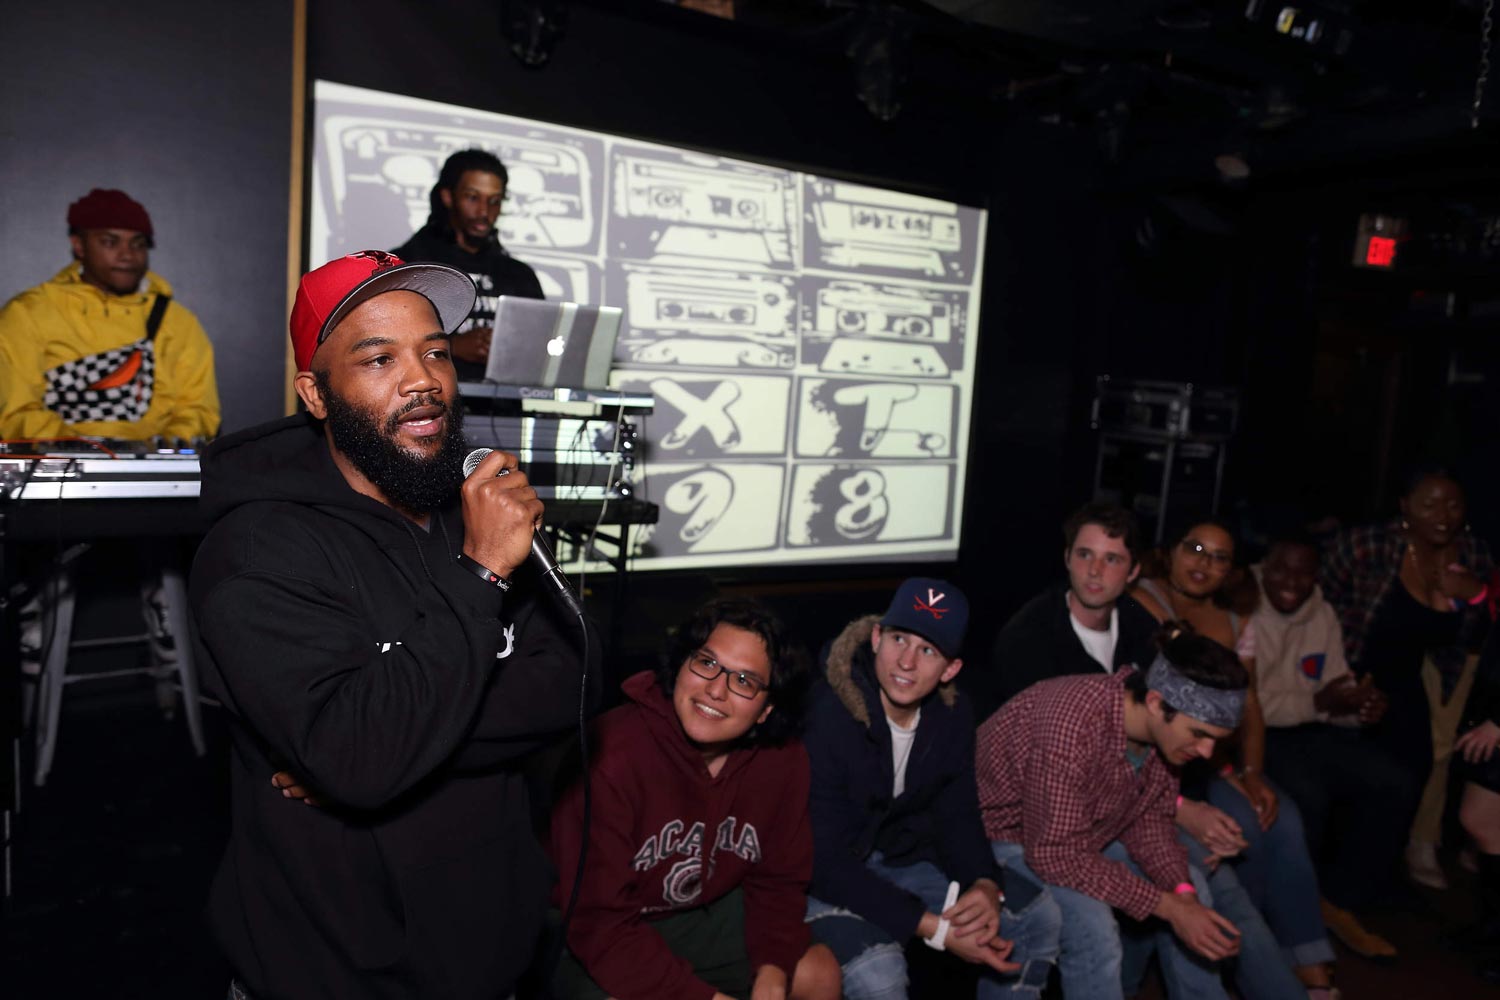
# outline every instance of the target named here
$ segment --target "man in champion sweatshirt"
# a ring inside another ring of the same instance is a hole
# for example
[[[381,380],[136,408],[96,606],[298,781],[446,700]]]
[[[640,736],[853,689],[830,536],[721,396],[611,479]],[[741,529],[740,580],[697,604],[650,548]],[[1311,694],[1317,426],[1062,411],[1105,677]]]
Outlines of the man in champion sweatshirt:
[[[813,855],[808,816],[809,767],[805,750],[793,736],[806,668],[773,616],[754,601],[730,600],[709,603],[675,635],[672,650],[658,671],[636,674],[622,685],[629,702],[598,719],[590,743],[591,812],[586,860],[567,934],[567,950],[552,989],[558,1000],[720,1000],[737,998],[838,1000],[840,972],[831,951],[811,944],[803,918]],[[584,829],[582,781],[575,781],[554,807],[550,852],[561,877],[554,899],[561,909],[572,894]]]

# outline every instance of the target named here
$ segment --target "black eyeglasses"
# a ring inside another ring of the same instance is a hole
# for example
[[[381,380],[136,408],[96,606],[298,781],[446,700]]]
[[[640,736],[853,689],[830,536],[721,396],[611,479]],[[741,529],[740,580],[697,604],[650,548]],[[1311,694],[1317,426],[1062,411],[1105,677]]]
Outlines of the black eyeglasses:
[[[717,679],[722,673],[728,676],[727,688],[732,692],[747,699],[752,699],[768,688],[768,684],[755,675],[743,670],[735,670],[720,663],[706,652],[701,650],[688,657],[688,667],[695,675],[710,681]]]
[[[1186,554],[1203,556],[1219,566],[1229,566],[1233,560],[1232,553],[1219,550],[1210,550],[1201,542],[1195,539],[1187,538],[1180,543],[1181,550]]]

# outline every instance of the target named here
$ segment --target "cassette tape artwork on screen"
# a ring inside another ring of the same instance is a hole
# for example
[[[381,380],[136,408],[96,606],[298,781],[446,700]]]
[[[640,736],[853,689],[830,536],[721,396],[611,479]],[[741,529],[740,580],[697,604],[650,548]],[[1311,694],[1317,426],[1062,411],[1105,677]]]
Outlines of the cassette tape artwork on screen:
[[[806,266],[919,277],[930,281],[967,282],[976,274],[977,240],[977,211],[935,199],[809,176],[804,181]]]
[[[953,445],[958,421],[958,395],[954,386],[840,379],[806,378],[799,380],[799,402],[795,453],[799,457],[946,459],[954,457]]]
[[[397,99],[377,108],[359,96],[367,92],[319,81],[316,85],[318,139],[321,151],[313,186],[312,255],[323,259],[359,249],[398,245],[427,221],[430,209],[429,194],[447,157],[460,150],[479,147],[497,155],[509,172],[504,210],[497,226],[502,243],[514,251],[537,248],[597,254],[601,237],[603,142],[601,138],[477,111],[463,115],[436,114],[420,102]]]
[[[968,292],[849,280],[804,279],[802,310],[807,329],[803,335],[801,362],[826,373],[943,379],[964,366]]]
[[[651,493],[659,507],[659,522],[639,530],[632,537],[633,555],[660,558],[686,557],[730,553],[772,553],[780,547],[779,497],[783,496],[786,467],[779,463],[731,463],[699,465],[656,462],[650,469]]]
[[[544,297],[550,300],[570,301],[585,304],[599,304],[602,300],[602,269],[591,260],[529,253],[515,255],[533,269],[543,290]]]
[[[787,508],[787,545],[795,547],[851,546],[939,539],[949,537],[954,466],[948,464],[839,464],[807,463],[794,465]]]
[[[610,241],[612,253],[638,260],[696,265],[721,261],[726,266],[754,265],[787,270],[795,267],[796,185],[791,172],[721,158],[663,149],[616,144],[611,153],[612,183]]]
[[[594,489],[611,477],[659,508],[659,523],[632,527],[628,542],[640,568],[773,565],[824,560],[944,559],[956,553],[961,524],[987,214],[979,208],[698,151],[319,81],[315,93],[309,266],[357,249],[398,247],[428,220],[430,194],[448,155],[475,146],[498,155],[510,174],[497,232],[504,249],[533,268],[548,300],[615,306],[622,310],[610,386],[654,399],[640,426],[638,464],[622,472],[597,467],[605,449],[563,419],[557,440],[521,440],[531,465],[574,491]]]
[[[614,373],[611,386],[630,392],[650,392],[655,400],[647,458],[652,462],[682,460],[785,456],[787,448],[791,377],[725,376],[633,371]]]
[[[613,266],[609,275],[612,299],[623,285],[625,310],[616,358],[628,364],[718,368],[787,369],[795,364],[798,339],[796,332],[797,297],[793,278],[772,275],[642,267],[627,264]]]

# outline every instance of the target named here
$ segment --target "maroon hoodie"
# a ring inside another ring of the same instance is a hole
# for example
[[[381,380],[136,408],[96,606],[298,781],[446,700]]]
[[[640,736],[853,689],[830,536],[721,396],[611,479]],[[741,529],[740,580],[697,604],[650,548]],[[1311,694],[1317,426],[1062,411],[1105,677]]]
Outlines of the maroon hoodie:
[[[716,991],[694,975],[690,963],[674,955],[650,925],[655,918],[708,905],[739,886],[744,894],[746,947],[752,971],[770,963],[791,974],[811,941],[804,919],[813,853],[808,816],[809,762],[801,742],[731,751],[717,777],[710,777],[702,754],[686,740],[673,707],[649,671],[628,678],[622,688],[632,702],[608,712],[595,723],[591,737],[592,825],[583,883],[568,934],[568,946],[595,982],[617,1000],[708,1000]],[[577,783],[559,800],[552,817],[551,854],[561,877],[553,901],[563,906],[572,888],[581,835],[582,789]],[[709,853],[706,879],[702,864],[705,845]]]

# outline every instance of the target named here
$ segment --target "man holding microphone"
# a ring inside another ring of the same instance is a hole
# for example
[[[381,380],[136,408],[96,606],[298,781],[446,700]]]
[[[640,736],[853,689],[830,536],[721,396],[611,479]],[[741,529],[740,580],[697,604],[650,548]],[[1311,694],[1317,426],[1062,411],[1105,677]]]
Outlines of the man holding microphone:
[[[202,500],[215,525],[197,554],[191,585],[205,685],[231,715],[233,829],[211,893],[211,924],[235,972],[232,996],[506,997],[532,956],[547,904],[551,871],[533,838],[521,758],[570,728],[577,718],[582,644],[576,621],[538,593],[527,557],[544,507],[509,453],[493,452],[464,478],[465,441],[448,336],[469,314],[476,291],[466,274],[438,264],[405,264],[386,252],[366,251],[333,261],[302,277],[290,323],[298,393],[308,412],[220,438],[204,457]],[[319,809],[288,802],[271,775],[292,772]]]

